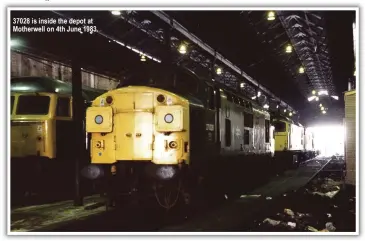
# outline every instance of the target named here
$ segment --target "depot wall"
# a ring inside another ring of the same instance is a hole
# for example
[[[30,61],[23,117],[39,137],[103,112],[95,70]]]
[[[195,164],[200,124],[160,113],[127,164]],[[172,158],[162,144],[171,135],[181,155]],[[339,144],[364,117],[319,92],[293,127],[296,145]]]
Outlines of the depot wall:
[[[49,77],[61,80],[67,82],[72,82],[72,71],[70,67],[65,64],[35,56],[24,53],[11,51],[11,77],[28,76],[40,76]],[[119,82],[119,80],[108,76],[84,70],[82,73],[82,84],[94,88],[105,90],[115,89]]]

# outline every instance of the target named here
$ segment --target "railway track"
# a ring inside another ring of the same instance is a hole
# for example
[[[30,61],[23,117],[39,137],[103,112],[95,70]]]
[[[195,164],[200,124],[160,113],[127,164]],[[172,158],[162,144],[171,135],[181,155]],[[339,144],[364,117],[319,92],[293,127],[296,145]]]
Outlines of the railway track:
[[[210,197],[204,197],[204,203],[198,209],[192,210],[186,215],[186,209],[177,209],[173,212],[167,212],[158,206],[154,200],[146,201],[143,206],[135,203],[121,208],[106,210],[105,206],[100,207],[104,199],[99,198],[94,208],[91,208],[90,213],[94,213],[93,209],[99,210],[97,214],[86,217],[81,220],[69,220],[60,224],[49,227],[46,226],[32,231],[37,231],[42,232],[46,231],[57,232],[130,232],[153,231],[159,231],[163,230],[168,231],[188,231],[211,230],[221,230],[221,225],[217,225],[217,217],[232,217],[232,220],[227,221],[227,227],[222,229],[227,231],[231,225],[228,223],[239,222],[235,216],[238,213],[248,213],[246,211],[254,208],[241,207],[244,200],[239,198],[237,199],[224,195],[218,199],[214,199]],[[294,170],[289,170],[279,175],[276,173],[271,173],[271,181],[263,184],[260,176],[257,176],[256,185],[250,185],[250,190],[244,190],[241,192],[247,194],[261,192],[263,196],[275,196],[275,192],[283,192],[285,188],[298,188],[311,180],[328,162],[321,160],[318,166],[316,161],[307,162],[306,165]],[[33,203],[46,201],[41,199],[32,201]],[[283,189],[274,188],[279,185],[285,187]],[[55,197],[49,200],[49,202],[56,201]],[[210,227],[202,227],[201,224],[206,224]],[[299,175],[301,178],[292,178]],[[256,183],[253,179],[251,183]]]

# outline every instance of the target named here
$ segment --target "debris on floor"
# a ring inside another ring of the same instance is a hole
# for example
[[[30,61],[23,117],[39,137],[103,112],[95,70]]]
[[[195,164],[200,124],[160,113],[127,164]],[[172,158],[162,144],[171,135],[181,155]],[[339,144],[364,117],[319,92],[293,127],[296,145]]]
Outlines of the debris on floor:
[[[302,188],[282,195],[271,202],[266,209],[262,211],[245,231],[264,232],[266,231],[273,232],[354,232],[356,225],[356,211],[355,187],[344,184],[342,175],[337,175],[342,172],[336,172],[336,177],[330,172],[326,171],[320,175],[316,176],[312,181]]]

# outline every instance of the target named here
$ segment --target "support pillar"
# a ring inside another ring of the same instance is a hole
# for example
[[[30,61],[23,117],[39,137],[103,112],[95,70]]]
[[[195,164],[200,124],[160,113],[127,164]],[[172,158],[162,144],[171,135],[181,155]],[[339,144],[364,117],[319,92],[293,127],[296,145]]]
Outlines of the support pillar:
[[[72,134],[74,143],[73,148],[74,165],[75,173],[74,179],[75,183],[74,206],[83,206],[83,199],[81,191],[80,168],[81,170],[82,161],[84,157],[85,143],[83,123],[85,110],[83,101],[82,90],[81,68],[77,59],[73,59],[72,64],[72,98],[73,120],[74,131]]]

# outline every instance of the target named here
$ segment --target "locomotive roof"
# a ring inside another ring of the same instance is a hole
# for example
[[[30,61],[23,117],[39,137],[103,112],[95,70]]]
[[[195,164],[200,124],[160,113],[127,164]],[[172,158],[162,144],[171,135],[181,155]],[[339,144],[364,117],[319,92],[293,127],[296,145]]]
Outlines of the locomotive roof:
[[[300,122],[294,121],[294,120],[284,116],[276,116],[272,119],[279,121],[282,121],[292,124],[302,127],[302,124],[298,123]]]
[[[145,68],[137,73],[134,73],[129,76],[130,78],[119,84],[117,88],[128,86],[147,86],[151,87],[158,88],[178,94],[178,95],[187,99],[192,103],[204,106],[204,102],[200,97],[199,93],[193,93],[173,86],[173,81],[161,81],[161,79],[167,78],[164,74],[166,71],[160,67],[151,69]],[[217,82],[213,82],[198,75],[190,69],[183,66],[174,66],[173,69],[174,74],[187,74],[195,78],[196,82],[196,86],[203,87],[210,86],[221,89],[226,93],[229,93],[236,96],[241,98],[246,101],[251,103],[252,107],[267,112],[264,108],[253,101],[242,93],[239,92],[232,89],[228,89],[226,86],[221,84]],[[186,82],[187,86],[190,83]]]
[[[22,92],[26,93],[43,92],[55,93],[68,95],[72,96],[72,84],[59,80],[47,77],[15,77],[11,79],[11,92]],[[107,91],[94,89],[86,86],[82,86],[82,94],[85,100],[91,101],[102,94]]]

